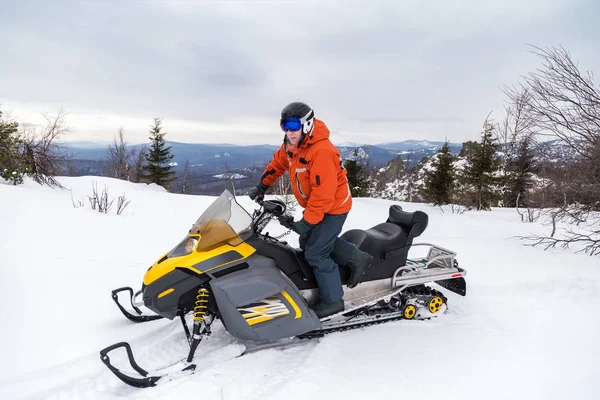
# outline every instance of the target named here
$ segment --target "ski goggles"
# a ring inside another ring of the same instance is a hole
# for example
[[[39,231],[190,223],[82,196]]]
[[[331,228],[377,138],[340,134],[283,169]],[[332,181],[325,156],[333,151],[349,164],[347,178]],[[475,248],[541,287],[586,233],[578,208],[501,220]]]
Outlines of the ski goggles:
[[[301,129],[302,127],[302,123],[299,118],[284,118],[286,119],[281,119],[280,124],[281,128],[284,132],[287,131],[297,131]]]

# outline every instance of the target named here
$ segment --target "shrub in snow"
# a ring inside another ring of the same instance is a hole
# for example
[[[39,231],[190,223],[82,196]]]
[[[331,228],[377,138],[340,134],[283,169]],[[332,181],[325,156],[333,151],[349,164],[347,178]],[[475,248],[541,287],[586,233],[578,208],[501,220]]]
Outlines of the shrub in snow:
[[[97,210],[101,213],[107,213],[111,209],[115,199],[109,199],[108,189],[106,185],[100,194],[98,192],[97,185],[98,184],[94,183],[91,196],[87,196],[90,204],[90,206],[93,210]],[[124,194],[117,198],[117,205],[116,214],[119,215],[121,214],[130,202],[130,200],[127,200],[126,195]],[[83,200],[79,201],[77,206],[72,197],[73,206],[76,208],[83,206]]]

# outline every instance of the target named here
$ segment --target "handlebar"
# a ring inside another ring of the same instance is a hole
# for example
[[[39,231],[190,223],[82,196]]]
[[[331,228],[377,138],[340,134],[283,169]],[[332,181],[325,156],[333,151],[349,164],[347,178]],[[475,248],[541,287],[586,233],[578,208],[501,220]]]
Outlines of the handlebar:
[[[275,216],[279,216],[285,214],[286,206],[284,202],[279,200],[264,200],[263,198],[257,197],[255,202],[262,206],[265,211]]]
[[[286,206],[284,202],[279,200],[265,200],[262,198],[257,197],[254,201],[262,207],[262,210],[255,210],[255,214],[253,215],[254,225],[254,232],[260,232],[265,227],[269,220],[273,217],[279,217],[285,214],[286,210]]]

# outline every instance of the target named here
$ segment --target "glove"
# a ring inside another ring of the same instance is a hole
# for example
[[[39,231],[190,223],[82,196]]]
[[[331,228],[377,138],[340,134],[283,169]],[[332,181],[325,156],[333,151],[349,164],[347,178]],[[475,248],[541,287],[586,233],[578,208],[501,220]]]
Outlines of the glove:
[[[300,235],[303,235],[309,232],[314,226],[314,225],[307,222],[303,219],[300,219],[302,220],[293,223],[292,230],[293,230]]]
[[[292,216],[288,215],[281,215],[277,217],[277,218],[280,224],[286,228],[291,230],[293,227],[294,221]]]
[[[253,200],[257,199],[261,200],[264,198],[264,194],[265,194],[269,187],[261,183],[259,183],[259,184],[254,187],[253,187],[248,190],[248,194],[251,200]]]

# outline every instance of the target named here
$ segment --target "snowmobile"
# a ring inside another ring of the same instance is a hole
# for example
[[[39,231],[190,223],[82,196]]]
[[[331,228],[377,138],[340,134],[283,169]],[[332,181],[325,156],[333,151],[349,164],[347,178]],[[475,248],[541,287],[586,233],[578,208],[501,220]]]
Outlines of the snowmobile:
[[[319,298],[317,283],[312,268],[304,259],[302,250],[294,248],[281,239],[285,234],[275,237],[263,232],[271,220],[286,215],[286,205],[283,201],[259,199],[259,207],[250,215],[227,189],[207,208],[180,243],[161,257],[147,270],[140,290],[135,293],[129,286],[112,291],[112,298],[126,317],[135,322],[145,322],[161,318],[180,318],[190,346],[188,355],[175,366],[175,371],[190,372],[197,367],[192,362],[198,345],[211,331],[211,325],[217,318],[232,336],[243,341],[270,341],[293,337],[303,339],[317,337],[330,333],[401,319],[428,319],[446,311],[447,299],[443,293],[428,284],[434,283],[462,296],[466,295],[465,270],[459,267],[453,251],[428,243],[413,244],[413,239],[422,234],[428,225],[428,215],[422,211],[406,212],[398,205],[390,205],[388,220],[366,230],[352,229],[340,236],[373,256],[373,261],[359,285],[351,289],[344,287],[345,311],[319,319],[309,306]],[[127,342],[119,342],[100,351],[101,360],[122,382],[135,387],[154,386],[173,371],[171,367],[151,373],[140,367],[135,361],[131,347]],[[108,353],[121,347],[126,350],[130,365],[140,376],[132,376],[111,364]],[[417,246],[428,246],[427,257],[408,259],[409,250]],[[121,304],[117,295],[128,291],[133,313]],[[347,267],[340,265],[339,270],[344,286],[351,273]],[[185,318],[190,311],[193,315],[193,327],[191,333]],[[154,314],[143,313],[141,307],[151,310]]]

